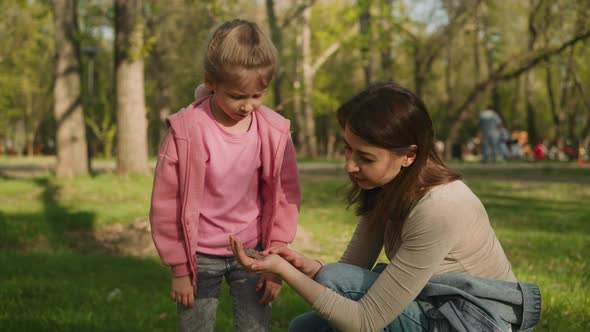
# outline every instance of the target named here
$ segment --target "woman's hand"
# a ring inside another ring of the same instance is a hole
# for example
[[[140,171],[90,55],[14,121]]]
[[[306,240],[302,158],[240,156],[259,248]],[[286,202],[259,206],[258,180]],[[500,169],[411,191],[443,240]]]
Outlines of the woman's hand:
[[[271,255],[278,255],[284,259],[300,271],[312,279],[318,271],[322,265],[319,261],[310,259],[298,252],[293,250],[286,247],[274,247],[263,251],[260,253],[264,256]]]
[[[230,235],[229,240],[234,255],[238,261],[244,268],[248,272],[263,274],[261,273],[272,273],[280,276],[282,269],[287,262],[278,255],[269,255],[265,256],[260,259],[256,259],[248,256],[245,252],[242,243],[234,237]]]

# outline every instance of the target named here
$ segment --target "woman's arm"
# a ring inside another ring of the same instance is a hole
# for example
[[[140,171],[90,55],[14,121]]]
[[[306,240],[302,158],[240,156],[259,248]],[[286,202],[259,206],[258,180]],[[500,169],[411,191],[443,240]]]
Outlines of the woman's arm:
[[[360,217],[354,233],[346,249],[338,262],[358,266],[367,269],[372,269],[383,247],[384,235],[384,223],[380,223],[379,225],[369,225],[367,221],[364,217]]]

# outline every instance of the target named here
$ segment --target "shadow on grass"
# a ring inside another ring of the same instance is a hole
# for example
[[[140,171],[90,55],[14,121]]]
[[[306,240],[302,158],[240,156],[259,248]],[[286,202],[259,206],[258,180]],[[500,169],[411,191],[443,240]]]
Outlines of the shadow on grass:
[[[41,209],[37,210],[28,206],[22,211],[8,213],[0,211],[0,251],[31,252],[43,251],[47,252],[70,251],[82,253],[89,253],[114,254],[113,250],[99,241],[93,236],[97,214],[88,211],[78,210],[74,207],[68,207],[61,204],[59,200],[62,188],[49,178],[37,178],[31,181],[40,189],[35,202],[40,203]]]
[[[50,178],[27,179],[26,185],[17,183],[17,189],[5,193],[14,192],[13,202],[18,205],[0,212],[0,295],[0,330],[5,331],[171,331],[176,327],[175,307],[166,296],[170,284],[169,273],[157,260],[118,256],[93,236],[97,214],[77,208],[75,203],[68,207],[61,203],[62,187]],[[21,206],[20,200],[27,200]]]
[[[68,254],[32,254],[6,253],[0,255],[0,283],[4,286],[0,288],[0,324],[3,331],[169,331],[174,329],[175,323],[174,307],[164,295],[169,284],[169,273],[155,260],[111,256]]]

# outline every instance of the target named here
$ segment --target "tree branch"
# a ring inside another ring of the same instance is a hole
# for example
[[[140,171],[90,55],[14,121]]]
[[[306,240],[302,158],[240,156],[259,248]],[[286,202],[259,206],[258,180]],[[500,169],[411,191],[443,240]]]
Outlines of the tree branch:
[[[285,14],[285,16],[280,24],[277,24],[280,30],[281,29],[285,28],[289,25],[302,14],[305,9],[314,5],[317,0],[309,0],[300,5],[296,7],[291,7],[289,11]]]
[[[561,53],[568,48],[574,45],[578,42],[590,38],[590,30],[589,30],[576,35],[558,47],[547,48],[539,49],[525,54],[521,57],[521,65],[514,69],[505,72],[505,68],[516,61],[510,60],[502,63],[497,70],[492,73],[485,81],[478,83],[469,95],[463,104],[461,105],[452,113],[458,113],[449,131],[449,135],[447,139],[447,143],[454,143],[458,130],[463,123],[469,116],[472,108],[481,98],[484,94],[501,81],[509,80],[517,77],[534,67],[540,62],[545,61],[551,57]]]
[[[350,39],[354,34],[358,28],[358,25],[355,24],[343,37],[342,39],[332,44],[322,52],[322,53],[311,66],[311,71],[312,75],[315,75],[316,71],[339,49],[343,41]]]

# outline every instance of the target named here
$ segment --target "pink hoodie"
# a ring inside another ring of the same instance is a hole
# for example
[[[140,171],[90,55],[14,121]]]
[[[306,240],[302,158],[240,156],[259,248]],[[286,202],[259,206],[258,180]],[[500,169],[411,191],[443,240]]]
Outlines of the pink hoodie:
[[[153,240],[163,263],[171,267],[173,275],[178,276],[192,274],[193,285],[196,285],[196,259],[194,253],[197,246],[200,203],[203,189],[207,154],[204,149],[202,127],[206,115],[203,108],[198,105],[209,100],[205,97],[167,118],[168,132],[161,145],[155,173],[151,203],[150,218]],[[263,203],[261,222],[263,248],[274,246],[284,246],[293,241],[295,236],[300,204],[300,188],[294,148],[289,131],[290,122],[277,113],[262,106],[253,113],[256,117],[261,143],[262,172],[260,186]]]

